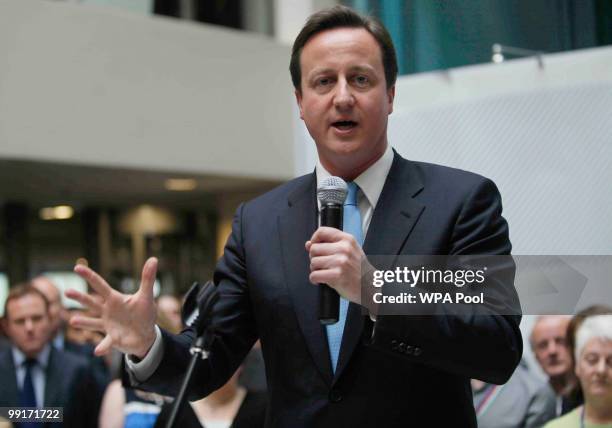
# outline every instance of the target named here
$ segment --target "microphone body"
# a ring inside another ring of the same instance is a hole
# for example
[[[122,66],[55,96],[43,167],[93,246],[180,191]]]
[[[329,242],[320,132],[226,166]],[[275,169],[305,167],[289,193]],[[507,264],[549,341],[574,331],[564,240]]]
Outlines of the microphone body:
[[[339,295],[336,290],[324,284],[320,284],[319,289],[319,319],[322,325],[330,325],[338,322],[339,316]],[[342,230],[343,226],[343,205],[334,203],[328,203],[321,206],[320,214],[321,222],[321,226],[331,227]]]
[[[348,192],[346,182],[341,178],[332,176],[322,180],[317,189],[317,194],[320,204],[320,222],[321,226],[332,227],[341,230],[343,229],[343,217],[344,205]],[[338,293],[332,288],[324,284],[320,284],[319,289],[319,319],[322,325],[329,325],[337,323],[339,318],[339,309],[340,303]]]

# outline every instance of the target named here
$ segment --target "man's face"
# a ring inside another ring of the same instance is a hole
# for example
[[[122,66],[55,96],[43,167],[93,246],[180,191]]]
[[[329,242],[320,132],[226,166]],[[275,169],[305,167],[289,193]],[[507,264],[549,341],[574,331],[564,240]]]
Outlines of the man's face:
[[[296,96],[302,118],[317,146],[319,157],[323,165],[330,173],[352,180],[382,156],[387,146],[387,126],[388,116],[393,110],[394,87],[387,89],[380,47],[372,35],[362,28],[338,28],[315,34],[304,46],[300,57],[301,73],[301,90],[296,90]]]
[[[612,341],[597,338],[593,338],[585,345],[576,364],[576,374],[579,379],[586,398],[589,401],[595,398],[604,398],[608,403],[612,402]]]
[[[164,315],[171,324],[175,331],[180,331],[182,328],[181,304],[177,298],[170,296],[161,296],[158,300],[157,304],[158,312]]]
[[[57,333],[61,326],[63,308],[59,291],[55,285],[51,281],[44,277],[38,277],[32,280],[32,285],[45,295],[45,296],[49,302],[49,317],[53,334]]]
[[[9,301],[7,307],[6,319],[5,323],[6,333],[16,347],[28,357],[35,357],[43,348],[49,339],[50,329],[50,323],[45,303],[40,296],[33,294],[28,294],[23,296]]]
[[[537,360],[544,371],[548,376],[552,378],[565,375],[571,370],[571,360],[568,348],[566,344],[566,333],[569,320],[567,317],[560,317],[550,316],[538,320],[533,330],[531,339],[534,352]]]

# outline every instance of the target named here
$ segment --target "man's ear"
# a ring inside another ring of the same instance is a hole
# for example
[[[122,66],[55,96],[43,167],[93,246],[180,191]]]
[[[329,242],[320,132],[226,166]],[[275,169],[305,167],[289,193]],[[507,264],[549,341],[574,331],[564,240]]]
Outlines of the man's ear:
[[[393,85],[393,86],[387,89],[388,103],[388,114],[391,114],[393,111],[393,105],[395,94],[395,85]]]
[[[297,103],[299,108],[300,116],[301,119],[304,120],[304,117],[302,105],[302,97],[301,90],[299,89],[295,89],[294,93],[296,98]]]

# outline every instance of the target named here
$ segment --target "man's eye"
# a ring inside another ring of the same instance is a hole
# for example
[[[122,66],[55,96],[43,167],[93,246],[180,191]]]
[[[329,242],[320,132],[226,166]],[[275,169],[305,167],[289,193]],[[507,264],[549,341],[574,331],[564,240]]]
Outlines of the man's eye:
[[[359,75],[354,78],[354,80],[358,86],[365,86],[369,84],[369,82],[370,82],[368,77],[363,75]]]
[[[317,85],[320,86],[325,86],[330,84],[331,83],[331,79],[327,78],[319,78],[317,81]]]

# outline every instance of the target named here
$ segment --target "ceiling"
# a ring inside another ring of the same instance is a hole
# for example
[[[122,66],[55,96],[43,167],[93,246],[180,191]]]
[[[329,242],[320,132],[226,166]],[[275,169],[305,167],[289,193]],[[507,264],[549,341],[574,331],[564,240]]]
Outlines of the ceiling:
[[[0,159],[0,203],[9,202],[21,202],[36,207],[57,204],[96,205],[121,206],[143,203],[170,204],[176,206],[197,206],[205,199],[245,193],[253,194],[263,192],[279,184],[277,181],[255,179],[248,177],[226,177],[203,174],[174,173],[170,171],[155,171],[42,162]],[[194,191],[180,192],[165,190],[164,183],[167,178],[194,178],[198,184]]]

